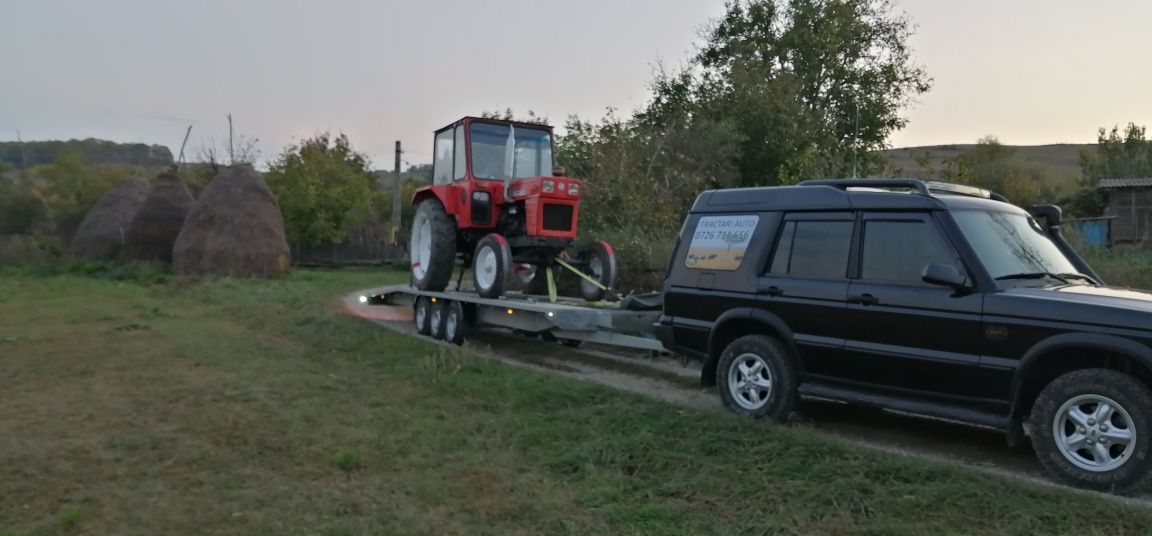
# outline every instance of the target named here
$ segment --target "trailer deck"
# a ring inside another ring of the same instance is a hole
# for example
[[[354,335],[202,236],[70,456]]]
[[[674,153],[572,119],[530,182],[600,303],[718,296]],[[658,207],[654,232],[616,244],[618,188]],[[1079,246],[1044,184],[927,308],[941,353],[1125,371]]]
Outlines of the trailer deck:
[[[653,326],[660,314],[659,310],[630,310],[621,308],[621,304],[614,302],[598,302],[592,303],[570,298],[559,298],[554,304],[546,297],[509,292],[507,296],[498,299],[484,298],[469,290],[434,292],[418,290],[409,285],[395,285],[368,290],[361,298],[361,302],[375,305],[414,306],[418,298],[425,297],[433,302],[459,303],[464,307],[469,327],[499,327],[566,341],[577,341],[661,352],[665,350],[663,344],[653,336]]]

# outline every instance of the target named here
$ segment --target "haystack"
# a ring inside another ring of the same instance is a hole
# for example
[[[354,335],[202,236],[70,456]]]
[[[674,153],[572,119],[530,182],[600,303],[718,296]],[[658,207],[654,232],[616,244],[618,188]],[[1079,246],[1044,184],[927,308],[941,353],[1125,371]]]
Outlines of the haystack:
[[[269,277],[285,274],[289,271],[290,251],[286,241],[282,216],[276,200],[262,175],[248,165],[237,165],[228,168],[216,176],[207,186],[190,214],[175,244],[173,268],[176,273],[188,275],[219,275],[253,277]]]
[[[145,200],[129,226],[123,250],[120,257],[122,261],[158,261],[171,264],[173,245],[195,200],[183,180],[175,173],[165,172],[155,178]]]
[[[140,178],[131,177],[122,181],[98,200],[96,204],[86,215],[79,226],[71,243],[70,251],[73,258],[93,260],[115,259],[124,245],[127,231],[134,217],[143,203],[148,192],[148,184]]]

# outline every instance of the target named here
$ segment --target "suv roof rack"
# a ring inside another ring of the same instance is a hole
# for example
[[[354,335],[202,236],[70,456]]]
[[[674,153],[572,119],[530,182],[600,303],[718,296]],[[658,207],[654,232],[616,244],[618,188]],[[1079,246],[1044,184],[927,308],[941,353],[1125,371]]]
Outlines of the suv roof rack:
[[[916,179],[822,179],[820,180],[810,180],[799,183],[800,186],[829,186],[844,190],[851,188],[908,188],[916,191],[917,195],[931,196],[933,192],[983,198],[1004,202],[1009,202],[1006,198],[999,194],[979,187],[936,181],[924,181]]]

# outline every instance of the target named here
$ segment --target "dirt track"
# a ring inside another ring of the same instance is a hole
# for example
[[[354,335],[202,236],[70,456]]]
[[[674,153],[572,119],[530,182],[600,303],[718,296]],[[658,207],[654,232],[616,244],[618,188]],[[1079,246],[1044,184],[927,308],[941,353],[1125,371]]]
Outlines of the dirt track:
[[[995,431],[816,400],[804,400],[794,420],[798,426],[808,426],[863,446],[900,454],[959,464],[979,470],[1031,481],[1044,485],[1064,487],[1046,479],[1030,447],[1011,449],[1006,446],[1003,434]],[[589,345],[576,349],[519,336],[506,331],[485,329],[467,331],[465,346],[487,357],[514,365],[532,368],[584,381],[592,381],[698,410],[724,411],[714,389],[700,387],[698,383],[700,363],[681,361],[665,357],[652,358],[645,353]],[[358,292],[343,297],[344,308],[350,313],[397,332],[417,336],[412,323],[412,313],[406,308],[360,304]],[[1152,507],[1152,491],[1132,497],[1097,494],[1114,499]]]

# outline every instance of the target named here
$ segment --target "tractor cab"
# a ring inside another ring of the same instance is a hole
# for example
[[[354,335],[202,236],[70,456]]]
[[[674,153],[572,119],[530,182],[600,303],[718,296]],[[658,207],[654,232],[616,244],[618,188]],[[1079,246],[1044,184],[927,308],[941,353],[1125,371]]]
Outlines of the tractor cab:
[[[427,189],[444,201],[448,212],[455,217],[458,229],[489,230],[500,226],[515,248],[521,245],[568,247],[575,236],[581,181],[563,176],[563,170],[554,166],[552,126],[501,120],[466,117],[437,131],[434,140],[433,185]]]
[[[422,290],[444,290],[454,266],[474,266],[474,274],[491,273],[495,279],[476,279],[476,288],[484,296],[502,296],[513,272],[525,283],[527,291],[535,292],[545,288],[545,274],[554,266],[592,265],[576,259],[571,264],[562,259],[576,238],[582,181],[564,176],[564,170],[554,165],[552,127],[547,125],[476,117],[465,117],[435,132],[433,144],[433,184],[417,191],[412,202],[419,207],[410,233],[414,284]],[[591,279],[594,288],[586,296],[599,299],[609,288],[596,278],[606,275],[607,260],[614,264],[614,259],[602,259]],[[601,257],[612,254],[606,244],[601,244]]]

